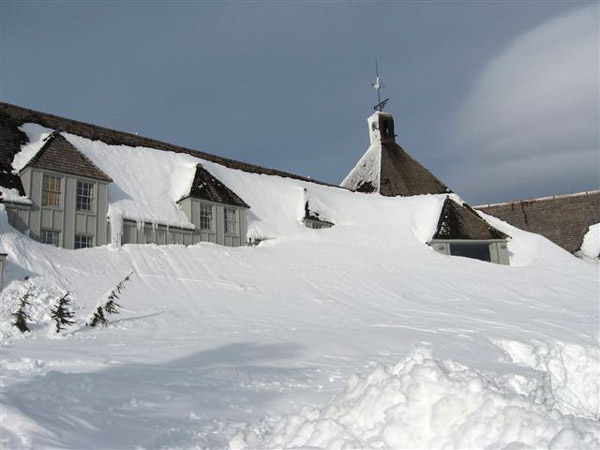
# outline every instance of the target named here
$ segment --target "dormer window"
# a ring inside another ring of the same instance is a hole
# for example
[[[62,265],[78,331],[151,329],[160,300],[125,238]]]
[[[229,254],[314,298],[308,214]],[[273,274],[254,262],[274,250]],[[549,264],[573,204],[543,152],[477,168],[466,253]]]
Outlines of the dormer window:
[[[212,205],[205,203],[200,203],[200,230],[212,230],[212,224],[213,210]]]
[[[61,178],[56,176],[44,175],[43,181],[43,185],[42,206],[60,207],[61,185]]]
[[[93,194],[93,183],[85,181],[77,181],[76,209],[79,211],[91,211],[92,202]]]

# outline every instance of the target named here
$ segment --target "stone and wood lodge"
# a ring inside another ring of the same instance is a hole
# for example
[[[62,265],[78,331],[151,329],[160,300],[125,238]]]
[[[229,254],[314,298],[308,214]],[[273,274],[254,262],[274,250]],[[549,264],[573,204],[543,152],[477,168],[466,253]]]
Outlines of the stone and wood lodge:
[[[177,244],[190,245],[200,242],[211,242],[227,246],[238,246],[247,244],[248,211],[252,208],[243,199],[243,193],[233,191],[202,165],[201,160],[252,173],[281,176],[324,185],[330,185],[289,173],[245,163],[127,133],[80,122],[0,102],[0,192],[11,224],[20,231],[41,242],[70,249],[75,249],[109,244]],[[460,201],[447,186],[396,143],[392,114],[376,111],[368,120],[370,147],[343,182],[341,188],[364,193],[378,193],[385,196],[446,195],[435,234],[427,244],[440,254],[468,257],[503,264],[509,264],[507,244],[510,237],[491,226],[478,212]],[[158,221],[145,221],[125,216],[111,224],[110,205],[120,193],[112,174],[103,171],[66,137],[73,135],[108,145],[150,149],[194,156],[198,159],[191,183],[184,194],[174,200],[176,209],[186,215],[186,222],[176,226]],[[24,124],[33,124],[51,131],[25,166],[14,169],[14,159],[30,141],[23,129]],[[331,228],[335,224],[311,208],[310,199],[305,199],[305,215],[298,220],[309,229]],[[484,211],[494,214],[490,208]]]

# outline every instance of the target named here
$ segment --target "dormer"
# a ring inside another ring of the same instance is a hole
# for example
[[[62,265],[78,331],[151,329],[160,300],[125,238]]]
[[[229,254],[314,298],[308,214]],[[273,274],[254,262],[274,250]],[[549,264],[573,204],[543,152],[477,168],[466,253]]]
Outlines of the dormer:
[[[369,132],[371,145],[383,143],[394,143],[395,139],[394,122],[393,117],[390,113],[378,111],[371,115],[368,119]]]

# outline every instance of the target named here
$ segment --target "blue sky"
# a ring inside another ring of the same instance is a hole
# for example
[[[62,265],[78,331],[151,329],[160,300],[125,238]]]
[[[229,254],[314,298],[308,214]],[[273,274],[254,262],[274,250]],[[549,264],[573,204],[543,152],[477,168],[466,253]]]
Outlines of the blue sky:
[[[340,183],[368,147],[367,119],[377,98],[370,85],[374,78],[374,57],[378,57],[390,113],[394,113],[399,144],[472,204],[599,189],[598,2],[301,2],[3,1],[1,5],[1,41],[0,98],[7,102],[126,131],[265,166],[278,168],[332,183]]]

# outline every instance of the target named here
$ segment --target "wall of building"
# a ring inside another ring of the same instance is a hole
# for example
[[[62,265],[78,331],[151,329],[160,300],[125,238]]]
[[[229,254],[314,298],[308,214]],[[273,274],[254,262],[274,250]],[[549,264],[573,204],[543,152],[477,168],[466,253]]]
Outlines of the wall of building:
[[[161,224],[139,223],[129,220],[124,220],[121,240],[121,244],[149,244],[166,245],[170,244],[191,245],[201,242],[211,242],[226,246],[240,246],[246,244],[247,222],[247,209],[239,208],[191,198],[181,200],[180,205],[185,214],[189,217],[191,222],[195,225],[196,229],[188,229],[176,227],[168,227]],[[210,230],[200,230],[200,203],[208,204],[212,208],[213,218]],[[236,212],[237,225],[235,233],[224,233],[224,208],[233,208]]]
[[[22,233],[28,235],[29,233],[29,229],[30,215],[31,205],[27,205],[16,203],[12,203],[4,202],[7,214],[9,223],[15,228]]]
[[[246,241],[247,227],[247,209],[189,197],[180,201],[179,204],[185,214],[196,227],[197,241],[213,242],[221,245],[230,246],[238,246],[245,245]],[[212,226],[210,230],[200,230],[200,208],[201,204],[208,204],[212,209],[213,215]],[[229,208],[235,210],[236,222],[237,226],[234,232],[230,233],[225,233],[225,208]]]
[[[60,232],[59,247],[74,249],[76,233],[93,236],[93,246],[106,245],[110,240],[110,228],[107,223],[108,199],[107,183],[67,174],[32,168],[27,168],[21,176],[26,195],[32,201],[32,205],[25,205],[14,203],[5,203],[10,224],[20,231],[39,241],[43,229]],[[139,223],[129,220],[124,220],[120,244],[146,244],[153,243],[159,245],[173,244],[192,245],[201,242],[211,242],[226,246],[240,246],[246,244],[247,224],[247,209],[191,198],[186,198],[180,202],[180,206],[196,228],[189,229],[146,223]],[[60,177],[61,181],[60,205],[56,207],[42,205],[44,174]],[[93,198],[90,211],[76,211],[77,180],[87,181],[93,184]],[[200,207],[203,203],[211,206],[213,219],[209,230],[200,230]],[[233,232],[225,233],[225,207],[235,211],[236,226]]]
[[[510,264],[507,242],[503,240],[488,240],[484,241],[476,240],[439,240],[437,239],[429,243],[430,247],[439,253],[447,255],[452,255],[451,250],[451,244],[484,244],[488,245],[490,256],[490,262],[498,264],[508,265]]]
[[[26,194],[32,203],[27,220],[29,236],[37,240],[41,240],[41,232],[45,229],[60,232],[59,246],[73,250],[76,234],[92,236],[93,246],[104,245],[108,242],[106,221],[108,205],[107,183],[83,177],[33,168],[26,168],[21,175],[21,180]],[[61,189],[59,206],[42,206],[43,188],[43,180],[45,174],[61,178]],[[89,182],[93,184],[93,191],[90,211],[76,211],[77,185],[78,180]]]

